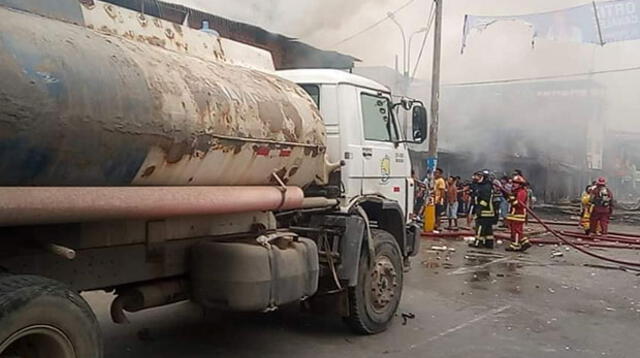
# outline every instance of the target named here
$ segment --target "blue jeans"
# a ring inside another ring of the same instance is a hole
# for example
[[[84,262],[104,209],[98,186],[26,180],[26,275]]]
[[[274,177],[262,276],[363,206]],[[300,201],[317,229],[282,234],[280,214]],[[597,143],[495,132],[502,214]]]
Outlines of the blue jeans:
[[[448,204],[447,211],[447,215],[448,219],[457,219],[458,217],[458,206],[459,204],[456,200],[455,202],[449,203]]]
[[[505,219],[506,218],[508,214],[510,209],[510,205],[507,199],[506,198],[502,198],[500,204],[500,217],[501,219]]]

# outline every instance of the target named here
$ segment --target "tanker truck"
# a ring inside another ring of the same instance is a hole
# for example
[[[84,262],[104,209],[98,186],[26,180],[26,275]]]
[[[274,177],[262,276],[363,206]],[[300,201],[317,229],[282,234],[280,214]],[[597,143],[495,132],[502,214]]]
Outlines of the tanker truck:
[[[0,357],[101,357],[103,342],[96,317],[81,293],[101,290],[112,293],[111,318],[121,325],[135,319],[135,312],[189,300],[207,309],[244,312],[267,312],[292,304],[329,309],[360,334],[375,334],[389,328],[400,301],[405,270],[419,249],[418,229],[411,216],[414,190],[407,144],[425,141],[427,115],[422,103],[405,98],[395,104],[388,88],[370,80],[337,70],[295,70],[274,72],[269,53],[204,31],[97,0],[0,0]],[[397,118],[407,115],[413,121],[408,139]]]

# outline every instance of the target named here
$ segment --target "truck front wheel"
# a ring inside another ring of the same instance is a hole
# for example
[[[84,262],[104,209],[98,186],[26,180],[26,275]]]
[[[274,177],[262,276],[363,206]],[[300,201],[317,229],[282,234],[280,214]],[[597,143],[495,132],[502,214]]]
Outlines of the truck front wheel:
[[[401,251],[394,237],[384,230],[372,229],[375,251],[375,255],[371,267],[369,258],[368,250],[364,249],[360,259],[358,274],[358,284],[354,287],[349,288],[349,315],[346,320],[352,329],[361,334],[373,334],[381,332],[388,328],[397,310],[401,297],[403,282],[403,271]]]
[[[102,348],[99,328],[96,318],[86,302],[77,294],[58,282],[37,276],[9,275],[1,275],[0,280],[0,357],[59,358],[102,358]]]

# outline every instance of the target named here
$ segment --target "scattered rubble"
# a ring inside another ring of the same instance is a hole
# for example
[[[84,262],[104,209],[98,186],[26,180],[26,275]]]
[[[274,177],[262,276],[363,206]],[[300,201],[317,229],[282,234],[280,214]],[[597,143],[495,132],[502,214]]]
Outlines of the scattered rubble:
[[[412,320],[416,318],[415,314],[413,313],[408,312],[406,313],[402,313],[401,316],[403,320],[402,326],[403,324],[403,326],[407,325],[408,321],[409,320],[411,319]]]
[[[454,252],[457,250],[454,248],[450,248],[446,246],[432,246],[431,249],[432,250],[444,252],[450,251],[448,252]]]

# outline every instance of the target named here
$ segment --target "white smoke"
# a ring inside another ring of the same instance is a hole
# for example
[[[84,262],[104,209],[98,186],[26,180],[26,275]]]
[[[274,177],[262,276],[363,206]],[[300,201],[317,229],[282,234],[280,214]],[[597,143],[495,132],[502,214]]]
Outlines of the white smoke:
[[[465,14],[487,15],[514,15],[554,10],[591,3],[585,0],[565,0],[545,1],[523,0],[444,0],[443,60],[442,75],[443,83],[451,83],[525,77],[532,77],[591,71],[606,68],[633,66],[640,62],[640,47],[637,42],[608,45],[603,48],[597,48],[591,45],[560,43],[549,41],[538,41],[534,50],[531,46],[531,31],[527,25],[515,23],[497,24],[483,32],[472,36],[464,55],[460,54],[462,27]],[[362,65],[393,67],[396,54],[402,59],[402,42],[399,30],[391,21],[387,21],[356,38],[332,48],[336,43],[385,17],[387,13],[405,4],[407,0],[238,0],[232,2],[219,0],[172,0],[176,2],[240,21],[258,25],[272,31],[295,37],[323,49],[333,49],[353,55],[363,60]],[[405,29],[407,36],[426,25],[431,0],[416,0],[395,16]],[[425,57],[422,59],[418,74],[422,78],[429,78],[432,46],[429,40]],[[422,41],[421,35],[416,35],[413,42],[411,58],[415,61]]]
[[[362,15],[363,9],[367,10],[374,6],[385,9],[390,3],[393,7],[393,0],[351,0],[347,1],[339,0],[277,0],[273,1],[255,0],[247,0],[231,2],[225,1],[197,0],[173,0],[172,2],[178,3],[229,18],[263,27],[270,31],[282,33],[297,38],[307,38],[317,35],[326,30],[336,31],[346,30],[346,25],[355,18]]]
[[[531,48],[532,29],[525,24],[514,22],[496,24],[479,33],[471,34],[464,54],[460,53],[464,16],[468,14],[492,16],[518,15],[555,10],[592,3],[587,0],[444,0],[442,67],[442,84],[449,84],[513,79],[562,76],[572,74],[640,66],[640,40],[608,44],[604,47],[588,44],[566,43],[540,39]],[[388,20],[352,40],[335,45],[340,41],[368,27],[409,0],[237,0],[233,2],[218,0],[172,0],[179,3],[236,20],[257,25],[271,31],[290,36],[324,49],[350,54],[363,60],[360,66],[385,66],[393,68],[396,56],[402,60],[403,44],[399,29],[393,22]],[[506,143],[504,137],[495,136],[479,143],[472,130],[479,123],[485,126],[505,126],[505,108],[486,104],[488,98],[446,98],[454,93],[445,87],[442,92],[441,125],[444,140],[449,132],[465,141],[465,147],[478,148],[484,145],[487,153],[497,148],[509,147],[513,150],[521,150]],[[637,96],[640,70],[612,74],[587,76],[570,79],[593,81],[594,86],[603,90],[596,116],[604,121],[606,130],[640,133],[640,122],[635,117],[640,108],[640,100]],[[526,113],[528,119],[526,125],[535,127],[557,109],[557,113],[577,113],[584,108],[575,101],[554,102],[552,108],[541,108],[535,105],[525,105],[523,100],[520,108],[510,108],[509,113]],[[426,25],[432,0],[416,0],[394,16],[405,30],[407,36]],[[546,136],[535,136],[525,130],[521,132],[528,151],[534,153],[546,148]],[[418,78],[428,79],[431,75],[432,41],[430,37],[418,71]],[[559,123],[567,145],[583,146],[584,132],[569,128]],[[456,118],[458,105],[479,108],[468,118]],[[416,35],[412,41],[411,56],[414,62],[422,42],[422,35]],[[429,98],[426,88],[421,100]],[[448,147],[459,147],[452,140]],[[558,121],[568,123],[567,118],[559,118]]]

